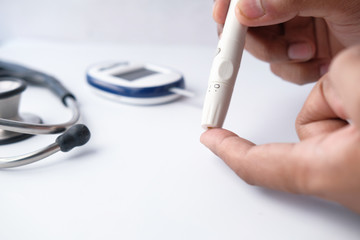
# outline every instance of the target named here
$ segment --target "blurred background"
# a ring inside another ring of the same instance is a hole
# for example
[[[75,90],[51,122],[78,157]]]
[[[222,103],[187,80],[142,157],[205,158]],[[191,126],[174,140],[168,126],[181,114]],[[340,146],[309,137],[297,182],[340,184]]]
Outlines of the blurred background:
[[[145,44],[195,44],[215,46],[217,41],[216,26],[212,18],[212,10],[213,0],[50,0],[0,0],[0,41],[22,38],[74,41],[83,42],[101,42]]]

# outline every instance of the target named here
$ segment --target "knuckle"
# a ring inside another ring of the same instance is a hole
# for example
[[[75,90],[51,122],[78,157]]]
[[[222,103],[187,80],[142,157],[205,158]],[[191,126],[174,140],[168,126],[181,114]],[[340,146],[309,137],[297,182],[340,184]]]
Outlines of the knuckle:
[[[246,48],[252,55],[261,60],[267,62],[272,62],[277,59],[276,58],[274,54],[271,50],[271,49],[266,46],[263,44],[261,44],[247,43]],[[250,42],[252,41],[248,41],[246,42]]]
[[[296,118],[295,123],[295,129],[298,136],[300,140],[306,139],[307,138],[305,137],[310,135],[308,125],[309,121],[304,115],[304,111],[306,111],[302,109]]]
[[[237,175],[245,182],[249,185],[254,186],[256,185],[256,182],[254,176],[247,171],[243,169],[239,168],[238,168],[234,170]]]
[[[319,78],[313,74],[300,66],[300,63],[272,63],[271,65],[270,63],[270,68],[273,73],[284,80],[287,81],[294,83],[298,85],[303,85],[315,81]]]
[[[266,62],[272,62],[277,59],[274,57],[274,53],[273,55],[272,52],[266,49],[263,49],[265,50],[259,52],[258,55],[259,55],[259,59],[260,59]]]
[[[306,161],[301,161],[296,167],[293,172],[294,172],[294,182],[295,186],[292,188],[299,194],[304,194],[317,195],[321,192],[322,186],[321,175],[319,172],[315,171],[313,166],[311,162],[304,160]]]

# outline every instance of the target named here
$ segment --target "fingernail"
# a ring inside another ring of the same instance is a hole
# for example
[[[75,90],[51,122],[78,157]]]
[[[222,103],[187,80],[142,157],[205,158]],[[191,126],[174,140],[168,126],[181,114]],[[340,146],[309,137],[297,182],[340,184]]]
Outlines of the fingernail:
[[[312,58],[314,54],[314,52],[311,46],[307,43],[292,43],[288,48],[288,55],[289,59],[296,60],[308,60]]]
[[[219,17],[219,15],[218,7],[219,7],[218,1],[215,1],[213,5],[213,18],[215,21],[216,22],[220,22],[222,18],[221,14]]]
[[[240,14],[249,19],[256,19],[261,17],[265,15],[265,10],[262,4],[262,0],[243,0],[245,1],[240,1],[237,6],[237,12],[238,10]]]

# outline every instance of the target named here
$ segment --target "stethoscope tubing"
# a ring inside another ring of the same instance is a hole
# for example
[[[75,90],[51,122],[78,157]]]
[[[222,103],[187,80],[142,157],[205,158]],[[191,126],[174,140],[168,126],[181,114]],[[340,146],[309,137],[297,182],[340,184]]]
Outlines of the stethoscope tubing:
[[[15,64],[0,61],[0,77],[10,77],[19,78],[29,83],[45,87],[52,91],[72,113],[71,119],[63,123],[51,124],[40,124],[18,121],[10,119],[0,118],[0,129],[5,131],[16,132],[23,134],[35,135],[40,134],[51,134],[62,133],[55,141],[55,142],[45,147],[35,151],[17,156],[7,157],[0,157],[0,169],[17,167],[29,164],[38,161],[51,155],[59,151],[67,152],[75,147],[84,145],[90,138],[90,131],[84,124],[77,124],[80,118],[80,111],[76,99],[73,94],[66,89],[57,79],[49,75]],[[14,92],[6,93],[9,95],[19,94],[25,89],[19,88]]]
[[[53,154],[59,151],[60,151],[60,147],[57,143],[53,143],[53,144],[33,152],[17,156],[9,157],[0,157],[0,169],[3,168],[12,168],[27,165],[36,162]]]
[[[28,153],[17,156],[7,157],[0,157],[0,169],[6,168],[10,168],[22,166],[32,163],[36,162],[53,154],[59,151],[65,152],[69,152],[74,148],[86,144],[90,138],[91,134],[89,130],[85,125],[81,124],[76,124],[72,126],[59,136],[56,139],[53,143],[41,149]]]
[[[65,105],[71,110],[72,114],[71,119],[66,122],[57,124],[39,124],[29,123],[1,118],[0,119],[0,128],[7,131],[18,132],[26,134],[30,134],[34,135],[39,134],[49,134],[60,133],[64,131],[69,127],[77,123],[80,117],[80,113],[78,105],[76,101],[73,97],[69,96],[64,99]]]

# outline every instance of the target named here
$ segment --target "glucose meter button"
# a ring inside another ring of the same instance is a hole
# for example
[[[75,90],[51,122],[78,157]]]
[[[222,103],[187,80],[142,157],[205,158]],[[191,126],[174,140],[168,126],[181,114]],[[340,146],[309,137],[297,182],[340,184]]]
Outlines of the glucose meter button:
[[[215,89],[219,89],[221,87],[220,84],[215,84],[214,87]]]
[[[232,76],[234,72],[234,67],[231,61],[226,60],[222,60],[219,65],[218,71],[218,75],[221,80],[229,80]]]

